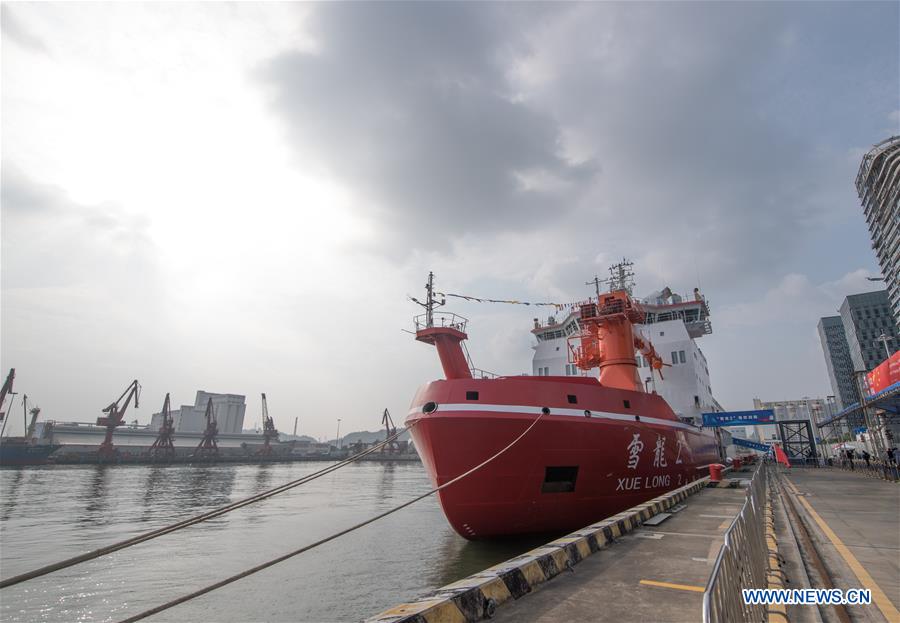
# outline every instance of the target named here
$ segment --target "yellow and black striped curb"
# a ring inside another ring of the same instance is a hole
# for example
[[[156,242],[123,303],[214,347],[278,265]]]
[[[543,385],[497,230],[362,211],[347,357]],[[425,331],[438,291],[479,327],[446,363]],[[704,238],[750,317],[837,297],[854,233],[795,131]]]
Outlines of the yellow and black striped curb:
[[[441,588],[412,602],[398,605],[366,620],[366,623],[464,623],[478,621],[492,616],[496,607],[510,599],[517,599],[530,592],[538,585],[551,579],[611,543],[617,538],[634,530],[649,518],[671,507],[707,486],[710,477],[705,477],[594,524],[533,550]]]
[[[778,551],[778,544],[775,531],[775,517],[773,507],[774,490],[770,482],[766,492],[766,502],[764,510],[766,548],[767,552],[767,568],[766,575],[768,589],[783,589],[787,579],[782,568],[783,560]],[[789,623],[786,608],[783,604],[771,604],[767,610],[767,620],[771,623]]]

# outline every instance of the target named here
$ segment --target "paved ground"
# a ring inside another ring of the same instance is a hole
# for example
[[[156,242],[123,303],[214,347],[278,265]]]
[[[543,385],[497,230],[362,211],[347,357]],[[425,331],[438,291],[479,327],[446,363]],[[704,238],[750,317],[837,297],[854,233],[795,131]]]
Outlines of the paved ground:
[[[644,526],[575,566],[573,574],[565,573],[542,585],[533,593],[499,608],[494,620],[503,621],[555,622],[563,621],[634,621],[697,622],[701,617],[702,592],[722,543],[722,535],[741,508],[746,496],[746,489],[705,489],[685,501],[686,508],[656,527]]]
[[[837,469],[795,469],[785,471],[785,477],[798,495],[812,536],[837,587],[845,589],[865,587],[869,581],[880,589],[890,603],[885,603],[851,608],[851,615],[870,620],[880,620],[879,611],[887,621],[900,621],[896,614],[900,607],[900,485]],[[803,502],[809,505],[825,527],[807,510]]]

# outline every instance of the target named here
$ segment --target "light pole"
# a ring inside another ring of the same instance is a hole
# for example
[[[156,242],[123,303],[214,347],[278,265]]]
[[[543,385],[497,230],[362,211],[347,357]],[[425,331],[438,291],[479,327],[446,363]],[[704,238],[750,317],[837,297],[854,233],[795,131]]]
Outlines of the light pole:
[[[876,338],[876,342],[881,342],[884,347],[886,355],[886,359],[888,359],[892,356],[888,346],[888,341],[894,341],[894,338],[886,335],[884,331],[882,331],[881,335]]]
[[[338,445],[339,450],[341,448],[340,431],[340,426],[341,420],[339,417],[337,420],[337,425],[336,442]]]

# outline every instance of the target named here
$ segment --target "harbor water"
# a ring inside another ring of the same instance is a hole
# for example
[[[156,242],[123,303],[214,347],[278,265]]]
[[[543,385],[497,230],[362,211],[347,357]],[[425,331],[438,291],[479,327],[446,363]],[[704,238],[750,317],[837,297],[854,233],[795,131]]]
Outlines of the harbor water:
[[[356,463],[278,496],[160,538],[0,591],[0,619],[7,622],[117,621],[190,592],[366,519],[427,491],[431,486],[420,463]],[[496,542],[468,542],[451,530],[433,495],[397,513],[329,543],[149,619],[153,621],[356,621],[528,550],[547,539],[524,539]],[[263,465],[241,464],[154,466],[53,466],[0,470],[0,543],[4,578],[154,529],[265,490],[323,468],[324,462],[298,462]]]

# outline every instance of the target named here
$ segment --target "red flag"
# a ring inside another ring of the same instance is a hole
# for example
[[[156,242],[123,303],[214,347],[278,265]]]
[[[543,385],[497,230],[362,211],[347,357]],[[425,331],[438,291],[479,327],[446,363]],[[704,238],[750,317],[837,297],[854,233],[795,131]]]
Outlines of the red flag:
[[[790,464],[788,458],[786,454],[778,444],[773,444],[776,458],[777,462],[781,463],[790,468]]]

